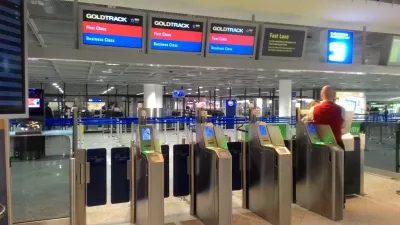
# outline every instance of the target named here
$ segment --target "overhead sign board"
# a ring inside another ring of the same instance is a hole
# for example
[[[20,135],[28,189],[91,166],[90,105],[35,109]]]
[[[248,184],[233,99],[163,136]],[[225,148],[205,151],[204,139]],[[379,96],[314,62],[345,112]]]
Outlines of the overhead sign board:
[[[352,64],[353,58],[354,35],[352,31],[331,30],[327,30],[322,32],[321,37],[321,57],[322,61],[330,63],[347,64]]]
[[[129,11],[112,9],[96,8],[88,8],[82,7],[81,10],[80,33],[80,47],[95,47],[93,48],[106,47],[108,49],[111,47],[121,49],[131,49],[142,51],[144,48],[144,34],[145,14],[135,11]]]
[[[383,44],[380,56],[379,63],[381,65],[400,66],[400,36],[390,36],[390,37],[386,39],[383,43]]]
[[[226,100],[226,107],[236,107],[236,105],[237,101],[235,100],[229,99],[231,100]]]
[[[149,44],[148,48],[149,52],[155,51],[159,52],[180,53],[184,52],[191,53],[199,55],[203,55],[204,43],[205,25],[206,21],[203,19],[198,19],[182,17],[168,17],[164,16],[152,15],[149,21]]]
[[[259,55],[259,59],[268,58],[301,59],[303,55],[306,37],[306,29],[299,28],[283,27],[279,27],[263,26],[262,31],[262,40],[260,46]]]
[[[0,73],[0,118],[12,118],[25,117],[27,116],[28,108],[27,74],[26,67],[26,34],[25,30],[26,6],[22,0],[5,0],[0,2]]]
[[[257,39],[256,39],[258,31],[258,25],[250,23],[243,23],[237,22],[237,23],[214,21],[209,21],[207,41],[207,56],[232,56],[246,58],[254,58]]]

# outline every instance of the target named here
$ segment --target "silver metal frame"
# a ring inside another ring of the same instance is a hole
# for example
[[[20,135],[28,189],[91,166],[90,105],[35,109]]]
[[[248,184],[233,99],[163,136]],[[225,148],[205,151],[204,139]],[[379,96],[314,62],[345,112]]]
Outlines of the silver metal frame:
[[[184,54],[203,57],[204,55],[205,48],[206,42],[206,34],[207,20],[205,19],[189,17],[179,16],[172,16],[160,14],[152,13],[148,15],[147,34],[147,53],[150,54],[160,54],[158,53],[167,54],[181,54],[186,55]],[[153,17],[165,18],[166,19],[184,20],[190,22],[202,22],[203,24],[203,29],[202,34],[203,32],[202,41],[202,47],[201,52],[189,52],[177,51],[159,50],[155,50],[151,49],[151,33]]]
[[[133,10],[113,9],[105,8],[101,7],[87,6],[79,6],[78,34],[78,45],[79,49],[105,50],[125,51],[133,53],[145,54],[146,50],[146,44],[147,36],[146,38],[147,30],[147,14],[141,11],[132,9]],[[110,13],[118,13],[130,15],[135,15],[143,17],[142,48],[129,48],[108,46],[92,45],[87,45],[83,44],[83,33],[82,29],[83,19],[83,10],[89,10]]]
[[[270,25],[263,24],[261,27],[260,38],[260,42],[258,46],[258,59],[261,60],[268,60],[272,59],[277,60],[301,60],[303,57],[305,51],[307,35],[307,28],[303,27],[284,26]],[[271,28],[286,30],[303,31],[304,31],[304,39],[303,43],[302,56],[300,57],[280,57],[268,56],[264,56],[263,57],[262,52],[264,45],[265,31],[266,30],[264,29]]]
[[[256,55],[258,43],[258,38],[259,30],[260,28],[259,23],[253,22],[243,22],[241,21],[235,22],[223,20],[217,20],[209,19],[207,25],[206,45],[205,54],[206,57],[230,58],[250,59],[254,60]],[[221,54],[209,53],[209,48],[210,42],[209,44],[209,39],[211,31],[211,24],[213,23],[219,23],[234,26],[254,26],[256,30],[254,38],[255,38],[254,43],[253,50],[253,54],[250,56],[241,55]]]

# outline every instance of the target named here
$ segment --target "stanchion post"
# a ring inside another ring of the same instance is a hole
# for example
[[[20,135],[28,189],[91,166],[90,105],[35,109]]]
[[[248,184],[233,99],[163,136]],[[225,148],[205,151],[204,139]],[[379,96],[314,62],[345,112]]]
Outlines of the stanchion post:
[[[163,126],[164,132],[164,143],[167,144],[167,122],[165,119],[164,122]]]
[[[177,122],[177,143],[179,144],[180,137],[180,133],[179,126],[180,124],[178,120]]]
[[[72,151],[75,152],[78,148],[78,114],[77,110],[74,110],[73,113],[73,136],[72,143],[73,141],[72,146],[73,146]]]

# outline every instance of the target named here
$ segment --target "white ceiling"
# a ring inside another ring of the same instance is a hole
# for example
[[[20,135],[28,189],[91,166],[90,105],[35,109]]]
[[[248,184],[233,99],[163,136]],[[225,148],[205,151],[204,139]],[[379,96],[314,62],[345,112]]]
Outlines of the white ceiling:
[[[222,94],[227,91],[227,87],[232,87],[233,93],[242,94],[247,87],[247,93],[258,93],[258,88],[262,88],[262,92],[267,92],[273,88],[278,89],[278,83],[280,79],[292,79],[294,90],[319,88],[326,84],[332,84],[340,89],[376,91],[393,91],[400,90],[400,76],[390,76],[374,74],[336,73],[317,71],[280,71],[273,68],[264,70],[252,69],[233,69],[159,65],[129,64],[107,65],[107,63],[75,61],[71,60],[66,61],[60,60],[30,59],[29,64],[29,78],[32,87],[36,87],[43,83],[48,86],[46,92],[56,93],[56,89],[52,87],[51,83],[67,84],[66,93],[71,94],[85,94],[85,83],[89,86],[89,94],[100,94],[109,87],[114,86],[118,93],[126,93],[126,86],[130,85],[129,94],[142,93],[142,83],[153,83],[165,85],[168,91],[184,86],[185,89],[203,86],[204,90],[218,88]],[[75,48],[77,39],[73,3],[69,1],[55,0],[31,0],[28,5],[29,15],[28,21],[29,27],[29,44],[42,47],[57,48]],[[366,64],[370,65],[378,65],[379,53],[382,43],[389,35],[367,32]],[[309,27],[306,47],[303,62],[319,62],[319,34],[324,28]],[[355,31],[355,49],[354,64],[360,64],[362,47],[362,32]]]

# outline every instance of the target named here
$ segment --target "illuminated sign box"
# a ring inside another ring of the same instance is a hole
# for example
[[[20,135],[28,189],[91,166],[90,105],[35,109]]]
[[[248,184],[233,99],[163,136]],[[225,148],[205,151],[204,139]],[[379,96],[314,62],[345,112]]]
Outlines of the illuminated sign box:
[[[263,25],[261,32],[261,39],[260,48],[258,52],[258,59],[269,59],[273,58],[286,59],[301,59],[303,55],[306,37],[307,30],[306,28],[288,27],[265,25]]]
[[[354,33],[350,31],[332,30],[326,30],[321,33],[321,61],[329,63],[348,64],[352,64],[353,60]]]
[[[130,10],[124,10],[89,7],[80,7],[80,16],[79,29],[80,33],[79,38],[79,48],[92,48],[96,49],[103,48],[103,49],[130,50],[144,52],[145,45],[144,34],[146,18],[146,14],[138,11]]]
[[[206,55],[214,57],[228,57],[251,58],[255,58],[255,47],[257,43],[258,28],[258,24],[251,23],[231,22],[223,21],[209,20],[208,27],[207,44],[207,48]]]
[[[205,30],[206,20],[187,17],[179,17],[175,16],[171,17],[164,15],[151,14],[149,21],[149,31],[148,52],[150,53],[154,52],[175,53],[186,53],[203,56],[204,54],[204,48]]]
[[[27,1],[17,0],[7,0],[5,1],[0,1],[0,55],[0,118],[22,118],[28,116],[28,87],[26,66],[26,59],[27,55],[26,46],[26,24],[27,19],[26,12],[26,7]]]
[[[380,65],[399,66],[400,66],[400,37],[398,36],[390,36],[390,37],[386,39],[383,43],[383,45],[381,51],[379,62]]]

